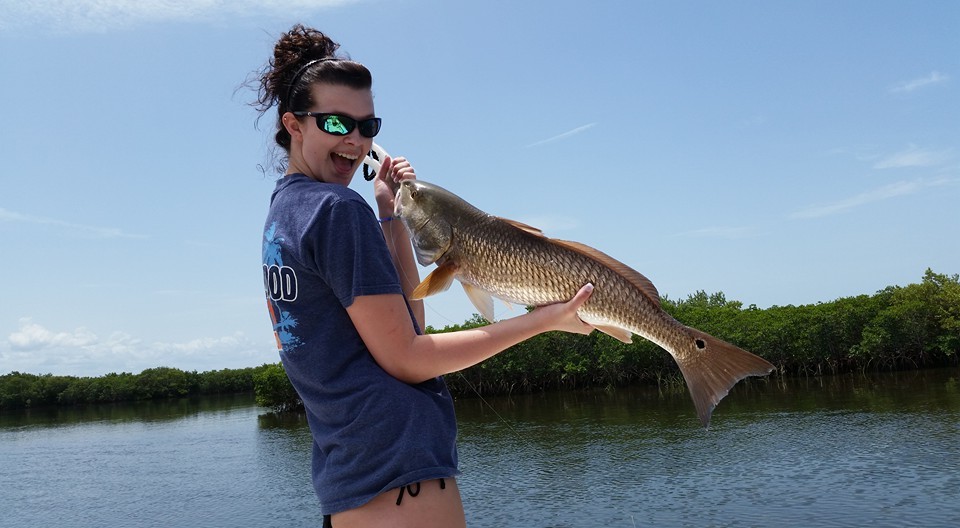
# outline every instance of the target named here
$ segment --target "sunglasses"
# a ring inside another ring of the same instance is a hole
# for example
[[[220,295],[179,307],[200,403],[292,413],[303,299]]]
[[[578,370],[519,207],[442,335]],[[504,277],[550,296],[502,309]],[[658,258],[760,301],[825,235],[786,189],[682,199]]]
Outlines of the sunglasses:
[[[355,128],[359,128],[360,135],[367,138],[374,138],[378,133],[381,126],[381,118],[370,118],[362,120],[358,120],[351,117],[339,114],[312,112],[308,111],[291,112],[296,116],[309,116],[315,118],[319,129],[329,134],[337,136],[344,136],[350,134]]]

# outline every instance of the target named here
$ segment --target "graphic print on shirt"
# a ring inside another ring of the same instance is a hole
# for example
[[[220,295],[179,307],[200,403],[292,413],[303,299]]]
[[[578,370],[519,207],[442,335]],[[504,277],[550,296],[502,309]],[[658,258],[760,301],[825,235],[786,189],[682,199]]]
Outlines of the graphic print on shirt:
[[[298,287],[296,273],[292,268],[283,265],[280,242],[284,239],[276,237],[277,225],[275,221],[264,233],[263,252],[263,269],[265,294],[267,298],[267,303],[277,343],[279,349],[289,352],[297,348],[302,342],[300,338],[290,331],[297,327],[297,321],[286,311],[281,310],[278,301],[292,302],[296,300]]]

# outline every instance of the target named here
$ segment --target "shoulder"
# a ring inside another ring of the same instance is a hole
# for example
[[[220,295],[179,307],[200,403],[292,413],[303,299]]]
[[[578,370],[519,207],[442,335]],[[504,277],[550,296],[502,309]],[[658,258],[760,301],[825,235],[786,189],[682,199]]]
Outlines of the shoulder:
[[[334,202],[345,201],[366,204],[365,200],[354,190],[343,185],[320,182],[301,174],[291,174],[282,179],[278,184],[277,192],[286,195],[295,195],[302,197],[312,197]]]
[[[279,181],[271,201],[271,209],[275,211],[282,211],[289,215],[305,216],[315,221],[320,217],[330,214],[334,211],[353,210],[355,215],[375,217],[373,210],[360,194],[346,186],[319,182],[300,174],[291,174]]]

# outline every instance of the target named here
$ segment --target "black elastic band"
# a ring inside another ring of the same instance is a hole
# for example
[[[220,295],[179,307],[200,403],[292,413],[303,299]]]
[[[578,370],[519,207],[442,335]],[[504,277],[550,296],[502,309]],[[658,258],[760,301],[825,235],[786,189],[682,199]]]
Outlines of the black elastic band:
[[[396,504],[398,507],[401,504],[405,491],[412,497],[418,496],[421,490],[420,482],[418,482],[405,486],[401,486],[400,490]],[[446,488],[445,479],[441,478],[439,479],[441,491]]]
[[[296,72],[292,78],[288,88],[286,102],[288,106],[288,110],[290,110],[290,106],[292,102],[292,98],[296,85],[300,78],[306,71],[310,67],[318,63],[328,61],[336,61],[340,60],[339,58],[329,57],[327,58],[317,59],[309,61]]]
[[[372,181],[376,175],[376,171],[373,170],[371,166],[364,162],[363,167],[363,176],[366,181]],[[378,155],[375,150],[371,150],[368,154],[371,158],[377,161],[381,161]]]

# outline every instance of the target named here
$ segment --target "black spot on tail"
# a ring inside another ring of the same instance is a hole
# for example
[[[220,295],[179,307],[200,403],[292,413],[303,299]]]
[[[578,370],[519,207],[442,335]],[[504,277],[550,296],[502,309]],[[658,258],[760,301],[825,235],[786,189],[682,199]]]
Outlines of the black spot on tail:
[[[704,340],[700,339],[696,339],[695,342],[697,348],[702,350],[706,348],[706,344]]]

